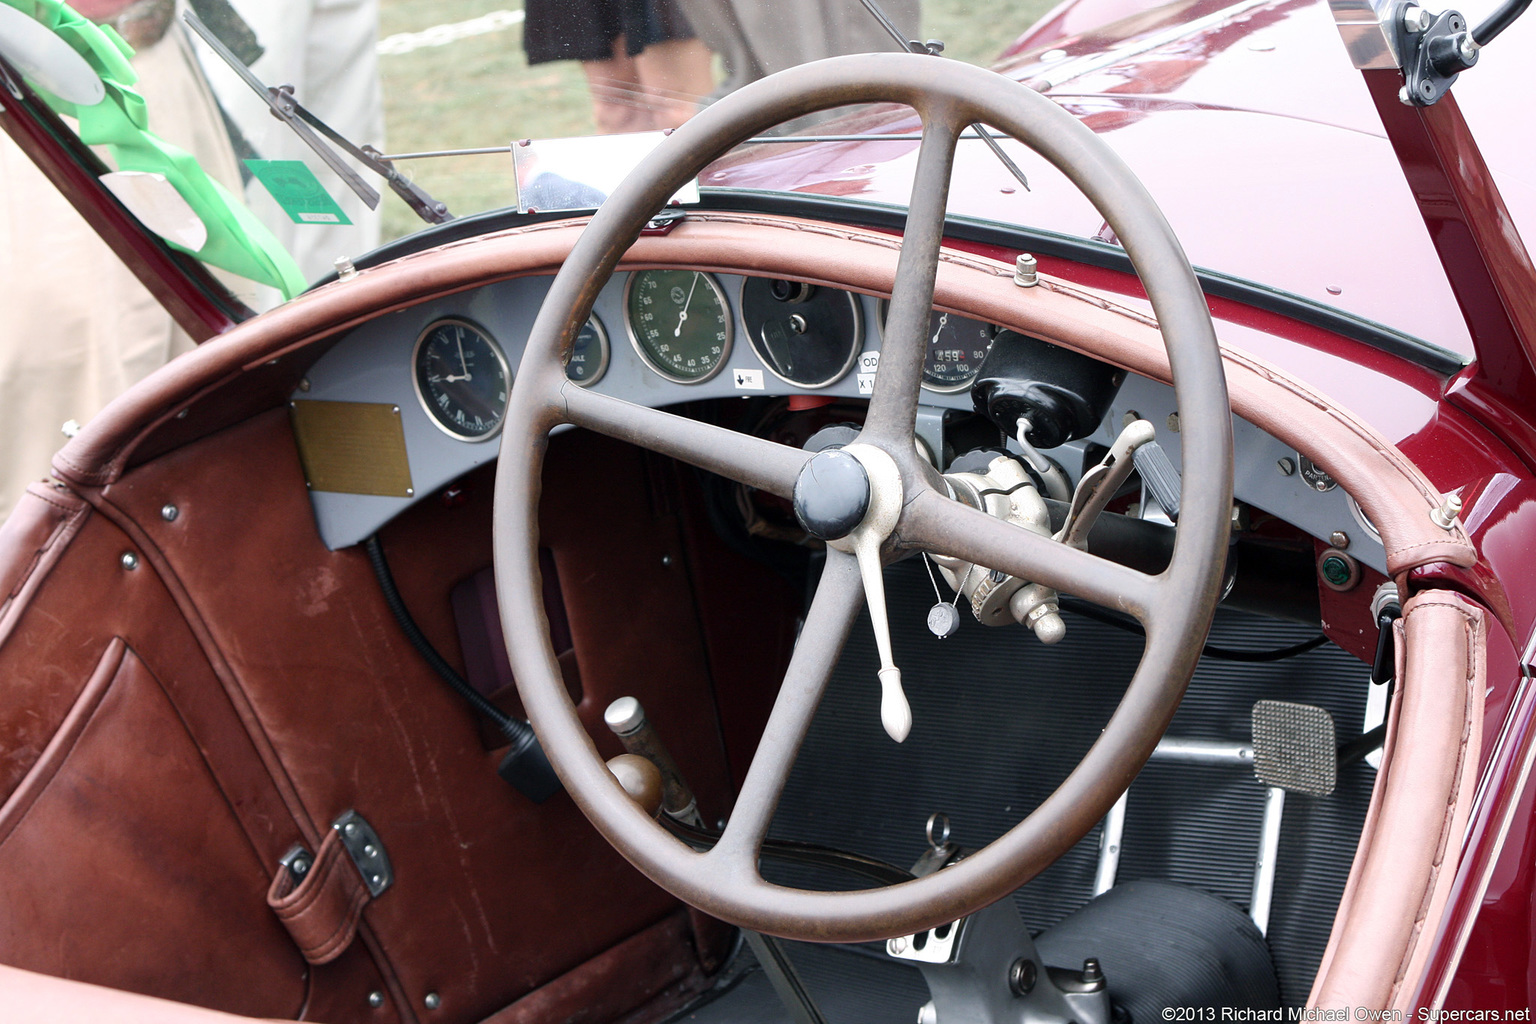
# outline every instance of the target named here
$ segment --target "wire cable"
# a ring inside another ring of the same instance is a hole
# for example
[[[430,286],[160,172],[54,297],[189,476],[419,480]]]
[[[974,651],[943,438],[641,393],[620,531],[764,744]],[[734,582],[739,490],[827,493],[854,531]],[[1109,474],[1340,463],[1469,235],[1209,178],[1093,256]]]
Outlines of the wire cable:
[[[1225,648],[1207,644],[1202,647],[1202,656],[1225,661],[1255,663],[1278,661],[1304,654],[1329,642],[1326,635],[1320,635],[1287,647],[1267,650],[1251,651]],[[1086,601],[1063,596],[1059,599],[1061,607],[1100,622],[1145,637],[1145,629],[1138,623]]]
[[[512,745],[503,761],[501,775],[536,802],[541,802],[560,787],[529,722],[509,715],[485,697],[449,665],[421,630],[407,608],[394,580],[377,534],[365,539],[364,546],[386,603],[408,641],[438,676],[474,710],[493,722]]]

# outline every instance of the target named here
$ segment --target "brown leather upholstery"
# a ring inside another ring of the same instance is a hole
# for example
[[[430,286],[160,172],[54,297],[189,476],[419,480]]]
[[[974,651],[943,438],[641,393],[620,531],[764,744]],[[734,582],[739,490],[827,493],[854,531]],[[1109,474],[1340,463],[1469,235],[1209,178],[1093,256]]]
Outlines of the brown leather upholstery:
[[[1477,780],[1486,676],[1486,611],[1457,594],[1426,590],[1407,601],[1398,628],[1397,682],[1386,743],[1370,808],[1332,934],[1308,1002],[1324,1008],[1395,1008],[1409,1015],[1456,869]]]

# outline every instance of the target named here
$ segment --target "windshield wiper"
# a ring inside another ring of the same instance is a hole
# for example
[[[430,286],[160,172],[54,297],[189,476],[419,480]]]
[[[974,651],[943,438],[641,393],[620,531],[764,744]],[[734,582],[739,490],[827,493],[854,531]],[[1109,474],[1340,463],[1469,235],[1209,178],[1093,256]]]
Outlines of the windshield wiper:
[[[906,37],[874,0],[859,0],[881,26],[903,49],[913,53],[941,56],[944,48],[943,43],[937,40],[930,40],[925,44]],[[1030,186],[1024,173],[1006,153],[988,130],[981,123],[974,123],[970,126],[983,140],[1002,164],[1020,183],[1029,192]]]
[[[325,162],[370,209],[377,209],[381,194],[363,180],[320,135],[385,179],[389,186],[418,215],[429,224],[439,224],[454,219],[446,205],[400,174],[391,161],[370,145],[358,147],[337,132],[297,101],[292,86],[268,87],[222,42],[191,9],[184,13],[184,21],[269,107],[274,117],[283,122]]]

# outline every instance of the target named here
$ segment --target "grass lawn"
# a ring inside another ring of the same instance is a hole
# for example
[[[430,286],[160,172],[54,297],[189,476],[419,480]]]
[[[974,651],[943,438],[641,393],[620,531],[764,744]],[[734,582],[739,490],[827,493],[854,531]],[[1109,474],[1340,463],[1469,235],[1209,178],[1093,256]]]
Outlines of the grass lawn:
[[[595,132],[584,76],[576,62],[561,62],[529,68],[522,53],[520,26],[379,58],[385,94],[388,151],[395,153],[505,145],[518,138],[546,138],[588,134]],[[985,65],[1054,4],[1052,0],[924,0],[921,39],[944,39],[947,57]],[[458,214],[505,206],[516,200],[509,154],[410,161],[404,168]],[[491,12],[520,9],[522,0],[381,0],[381,38],[466,21]],[[415,231],[422,225],[398,200],[385,196],[385,236],[394,237]],[[848,4],[862,16],[855,0],[828,0]]]

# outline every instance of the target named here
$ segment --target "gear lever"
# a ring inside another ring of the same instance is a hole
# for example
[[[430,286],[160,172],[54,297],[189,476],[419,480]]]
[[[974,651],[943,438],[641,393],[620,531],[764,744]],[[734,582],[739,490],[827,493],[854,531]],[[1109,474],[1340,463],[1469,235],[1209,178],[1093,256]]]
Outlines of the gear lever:
[[[691,825],[703,827],[696,800],[673,759],[648,719],[642,705],[633,696],[624,696],[613,701],[604,712],[604,722],[622,742],[628,752],[650,761],[660,771],[662,786],[662,808],[668,816]]]

